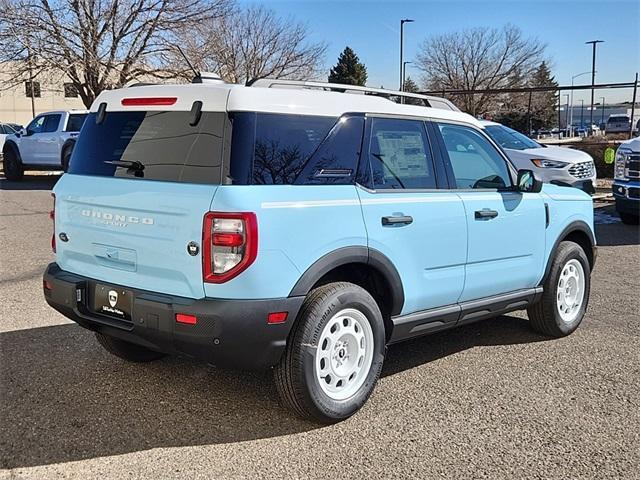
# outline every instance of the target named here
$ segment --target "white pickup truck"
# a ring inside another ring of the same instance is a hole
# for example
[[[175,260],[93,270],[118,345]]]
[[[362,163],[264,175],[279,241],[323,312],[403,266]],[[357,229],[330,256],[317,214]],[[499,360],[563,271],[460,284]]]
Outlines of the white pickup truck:
[[[22,179],[25,170],[67,170],[72,150],[88,112],[86,111],[76,110],[72,111],[55,111],[39,114],[21,131],[12,135],[8,135],[2,148],[3,158],[3,168],[6,179],[10,181],[18,181]]]

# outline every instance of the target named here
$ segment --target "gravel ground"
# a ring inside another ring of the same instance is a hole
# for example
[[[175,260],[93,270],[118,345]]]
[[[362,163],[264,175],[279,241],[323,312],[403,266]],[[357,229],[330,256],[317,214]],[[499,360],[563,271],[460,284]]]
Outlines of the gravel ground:
[[[93,336],[46,306],[41,293],[41,273],[52,257],[50,250],[49,191],[56,177],[33,177],[16,187],[0,179],[0,300],[0,479],[213,478],[573,478],[640,478],[640,247],[640,229],[620,224],[609,206],[597,209],[599,257],[593,280],[590,307],[582,327],[567,339],[551,340],[530,331],[525,314],[512,314],[395,346],[389,351],[382,377],[372,398],[358,415],[338,425],[323,427],[297,419],[279,406],[270,375],[231,372],[172,357],[151,364],[129,365],[100,349]]]

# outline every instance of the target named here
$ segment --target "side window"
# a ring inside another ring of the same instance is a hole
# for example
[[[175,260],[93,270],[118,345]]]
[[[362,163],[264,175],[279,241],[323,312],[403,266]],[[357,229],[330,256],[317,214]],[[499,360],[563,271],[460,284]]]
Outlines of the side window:
[[[335,123],[337,119],[330,117],[319,117],[258,113],[257,118],[253,171],[253,184],[263,185],[276,184],[292,184],[299,175],[307,160],[311,156]]]
[[[232,114],[233,123],[231,153],[230,176],[233,184],[276,185],[289,185],[294,184],[311,157],[329,133],[336,122],[337,118],[316,116],[241,112]]]
[[[503,189],[512,185],[506,162],[493,145],[484,137],[472,128],[459,125],[445,124],[438,124],[448,154],[455,179],[457,188],[462,189]]]
[[[414,120],[373,118],[372,122],[369,149],[369,159],[372,171],[374,189],[427,189],[436,188],[436,182],[434,173],[433,162],[423,122]]]
[[[37,117],[29,123],[26,129],[29,135],[36,133],[41,133],[42,131],[45,120],[45,116],[41,116]]]
[[[364,117],[344,117],[338,121],[326,139],[305,165],[294,184],[317,185],[324,185],[351,184],[356,172],[361,148],[364,123]]]
[[[61,118],[61,114],[56,114],[52,115],[46,115],[44,125],[41,133],[49,133],[56,132],[58,128]]]
[[[80,131],[85,120],[88,114],[70,114],[65,130],[67,132],[78,132]]]

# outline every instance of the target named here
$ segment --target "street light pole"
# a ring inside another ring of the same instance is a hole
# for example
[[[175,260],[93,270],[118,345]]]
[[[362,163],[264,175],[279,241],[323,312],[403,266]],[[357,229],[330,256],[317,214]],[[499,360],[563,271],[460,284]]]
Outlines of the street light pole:
[[[600,97],[600,98],[602,101],[602,105],[601,120],[601,124],[604,124],[604,120],[605,106],[605,97]]]
[[[605,41],[599,40],[589,41],[584,44],[592,44],[592,85],[591,89],[590,118],[590,122],[589,131],[591,130],[593,123],[593,115],[594,95],[595,89],[594,91],[596,68],[595,70],[596,56],[596,47],[598,43],[602,43]]]
[[[405,61],[403,62],[402,75],[402,91],[404,91],[406,78],[406,66],[407,64],[411,64],[414,62],[410,61]]]
[[[581,99],[581,128],[584,128],[584,101],[585,100]]]
[[[573,136],[573,103],[574,105],[573,96],[573,89],[571,89],[571,93],[570,91],[571,97],[570,101],[571,107],[570,120],[571,128],[570,126],[571,132],[571,136]],[[572,76],[571,81],[571,86],[573,87],[575,79],[581,76],[586,75],[593,72],[589,71],[586,71],[588,72],[583,72],[576,75]]]
[[[567,110],[565,114],[565,130],[567,137],[569,134],[569,99],[570,95],[568,94],[563,94],[564,97],[566,97],[566,106]]]
[[[410,19],[401,19],[400,22],[400,72],[399,76],[400,82],[399,91],[402,92],[403,90],[403,36],[403,32],[404,24],[414,22],[414,20]],[[401,96],[401,103],[404,103]]]

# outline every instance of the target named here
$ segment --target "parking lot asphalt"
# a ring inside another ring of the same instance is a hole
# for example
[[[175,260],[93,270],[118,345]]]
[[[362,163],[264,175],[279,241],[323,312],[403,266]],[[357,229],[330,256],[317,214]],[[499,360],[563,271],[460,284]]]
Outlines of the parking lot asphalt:
[[[566,339],[548,339],[530,330],[524,313],[512,314],[390,347],[382,376],[371,399],[361,412],[339,425],[321,426],[296,419],[279,405],[270,373],[246,373],[223,370],[176,357],[148,364],[128,364],[110,355],[99,346],[93,336],[48,307],[41,294],[41,273],[53,257],[50,248],[50,191],[56,176],[32,176],[17,186],[0,179],[0,479],[119,478],[433,478],[640,478],[640,229],[620,224],[609,206],[596,211],[599,258],[593,277],[590,306],[581,328]]]

